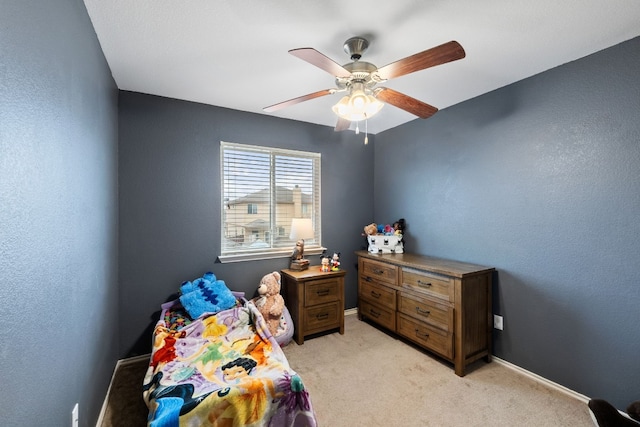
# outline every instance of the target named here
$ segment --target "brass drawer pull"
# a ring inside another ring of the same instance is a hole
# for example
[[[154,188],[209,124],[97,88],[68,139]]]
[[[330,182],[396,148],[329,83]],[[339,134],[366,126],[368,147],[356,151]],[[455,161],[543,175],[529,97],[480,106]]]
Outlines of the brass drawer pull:
[[[429,334],[427,333],[422,333],[418,330],[420,329],[415,329],[415,333],[418,338],[420,338],[425,339],[429,337]]]
[[[379,298],[383,295],[380,293],[378,293],[372,290],[371,293],[372,296],[376,298]]]
[[[424,310],[417,306],[416,307],[416,312],[419,314],[427,316],[431,313],[430,312],[429,310]]]
[[[327,313],[322,313],[324,314],[320,314],[316,315],[316,319],[321,320],[325,319],[329,317],[329,314]]]
[[[429,287],[433,285],[429,282],[425,282],[419,279],[417,282],[418,286]]]
[[[372,280],[369,276],[365,276],[367,277],[364,277],[364,280],[367,282],[371,282]]]
[[[371,315],[377,318],[382,314],[378,312],[377,312],[372,309],[369,310],[369,311]]]
[[[376,274],[384,274],[384,270],[377,269],[373,269],[373,272]]]
[[[331,292],[327,289],[323,290],[316,291],[316,294],[319,296],[324,296],[329,295],[329,292]]]

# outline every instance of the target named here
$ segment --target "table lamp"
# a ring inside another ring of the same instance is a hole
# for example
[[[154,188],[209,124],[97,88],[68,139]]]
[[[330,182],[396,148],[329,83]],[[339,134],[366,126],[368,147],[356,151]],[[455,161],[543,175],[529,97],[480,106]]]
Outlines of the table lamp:
[[[304,258],[304,239],[314,238],[314,233],[311,218],[293,218],[291,224],[290,239],[296,242],[291,258],[290,269],[299,271],[307,269],[309,265],[309,261]]]

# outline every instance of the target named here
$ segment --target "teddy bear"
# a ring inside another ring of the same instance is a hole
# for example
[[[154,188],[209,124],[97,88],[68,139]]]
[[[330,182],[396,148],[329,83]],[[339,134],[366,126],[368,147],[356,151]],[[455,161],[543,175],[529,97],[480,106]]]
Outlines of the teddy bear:
[[[281,285],[280,282],[281,277],[279,272],[275,271],[263,276],[258,287],[258,297],[254,299],[255,305],[263,316],[272,335],[275,337],[279,328],[285,305],[284,300],[280,292]]]
[[[377,225],[376,223],[372,223],[370,224],[365,226],[364,229],[364,234],[365,236],[378,234],[377,233]]]

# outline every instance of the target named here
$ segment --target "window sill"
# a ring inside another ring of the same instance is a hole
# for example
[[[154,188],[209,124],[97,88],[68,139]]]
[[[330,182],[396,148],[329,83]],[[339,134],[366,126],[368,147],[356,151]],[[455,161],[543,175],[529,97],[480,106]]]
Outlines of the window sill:
[[[288,250],[284,251],[277,251],[241,254],[227,255],[219,255],[216,261],[218,263],[228,263],[261,260],[284,258],[290,258],[293,250]],[[320,255],[327,249],[323,247],[315,247],[313,248],[305,248],[304,254],[307,258],[310,255]]]

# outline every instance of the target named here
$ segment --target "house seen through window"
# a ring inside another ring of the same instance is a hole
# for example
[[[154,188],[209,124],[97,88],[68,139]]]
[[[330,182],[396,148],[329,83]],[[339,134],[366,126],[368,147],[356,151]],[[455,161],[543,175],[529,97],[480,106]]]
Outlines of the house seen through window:
[[[293,218],[311,218],[315,237],[305,240],[305,251],[321,247],[320,188],[320,169],[321,157],[319,153],[306,152],[224,142],[221,142],[222,205],[221,220],[221,252],[220,259],[232,261],[262,257],[285,256],[290,254],[295,243],[289,237]]]

